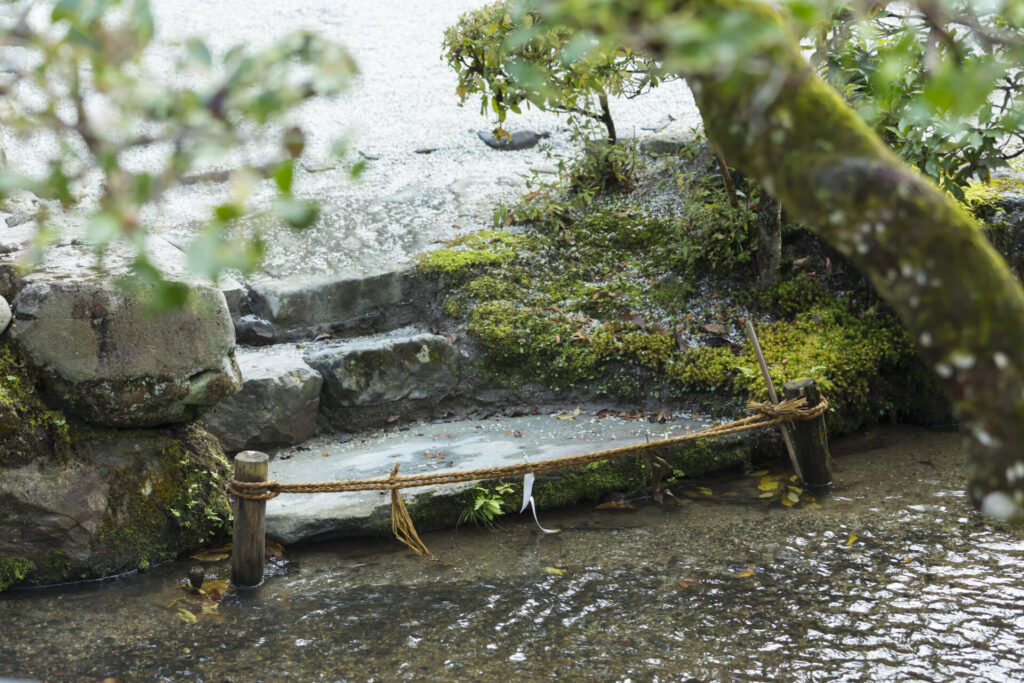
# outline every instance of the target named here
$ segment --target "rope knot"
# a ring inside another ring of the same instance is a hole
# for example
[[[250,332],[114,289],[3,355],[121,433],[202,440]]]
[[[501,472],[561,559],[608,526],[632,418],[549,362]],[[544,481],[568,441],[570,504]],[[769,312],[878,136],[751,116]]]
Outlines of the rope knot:
[[[774,422],[778,422],[796,420],[801,421],[813,419],[823,414],[828,408],[828,401],[823,395],[818,405],[811,407],[807,407],[805,397],[800,397],[785,400],[777,404],[773,404],[769,402],[748,402],[747,409],[752,412],[760,413]]]
[[[258,482],[241,482],[233,478],[229,482],[228,492],[238,498],[243,498],[249,500],[269,500],[275,498],[281,494],[280,482],[274,480]]]

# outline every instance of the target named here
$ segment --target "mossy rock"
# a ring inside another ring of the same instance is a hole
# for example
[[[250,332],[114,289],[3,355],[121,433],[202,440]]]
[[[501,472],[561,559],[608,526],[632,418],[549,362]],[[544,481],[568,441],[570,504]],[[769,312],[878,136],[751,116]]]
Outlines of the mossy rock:
[[[146,567],[197,547],[226,532],[231,516],[225,489],[230,467],[216,440],[194,424],[147,430],[118,430],[84,426],[47,407],[35,390],[34,378],[16,349],[0,340],[0,422],[5,430],[0,455],[0,524],[6,531],[0,541],[0,584],[42,584],[98,577]]]
[[[479,365],[489,382],[512,388],[536,387],[537,394],[571,393],[614,402],[686,405],[715,413],[733,413],[747,401],[767,398],[761,371],[745,339],[742,318],[755,318],[775,384],[808,376],[815,377],[833,405],[826,419],[832,433],[846,433],[882,420],[914,419],[932,423],[950,422],[949,408],[896,317],[848,262],[799,226],[786,226],[782,275],[773,285],[758,284],[753,264],[750,213],[731,208],[721,188],[685,174],[661,180],[679,189],[675,214],[651,217],[641,197],[625,197],[612,202],[594,201],[581,209],[572,201],[516,232],[490,230],[476,241],[464,240],[430,256],[420,267],[436,274],[438,263],[457,263],[461,257],[474,261],[451,280],[444,312],[456,317],[481,350]],[[515,243],[498,258],[465,254]],[[553,188],[546,198],[530,200],[557,206],[559,188]],[[746,188],[756,200],[757,188]]]

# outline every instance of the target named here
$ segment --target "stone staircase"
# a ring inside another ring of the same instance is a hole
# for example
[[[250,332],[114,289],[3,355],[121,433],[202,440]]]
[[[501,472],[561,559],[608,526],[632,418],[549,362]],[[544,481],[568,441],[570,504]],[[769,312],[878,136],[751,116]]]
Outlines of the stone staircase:
[[[584,410],[559,416],[537,406],[523,407],[527,393],[494,389],[479,379],[471,343],[435,328],[439,285],[405,268],[354,278],[228,284],[225,292],[240,341],[235,353],[244,383],[240,392],[205,415],[208,429],[220,439],[226,451],[261,450],[272,454],[270,477],[285,482],[338,480],[386,476],[398,462],[403,474],[475,468],[538,460],[697,431],[711,424],[706,417],[678,414],[668,423],[600,416]],[[340,536],[383,533],[390,528],[390,498],[379,490],[359,493],[284,495],[268,502],[267,535],[287,544]],[[641,488],[647,476],[635,457],[586,467],[586,472],[562,470],[539,477],[535,496],[543,507],[597,498],[625,485]],[[418,488],[403,493],[420,530],[455,524],[464,504],[464,494],[475,482]],[[753,439],[729,439],[700,451],[677,449],[674,462],[689,472],[743,462],[750,457]]]

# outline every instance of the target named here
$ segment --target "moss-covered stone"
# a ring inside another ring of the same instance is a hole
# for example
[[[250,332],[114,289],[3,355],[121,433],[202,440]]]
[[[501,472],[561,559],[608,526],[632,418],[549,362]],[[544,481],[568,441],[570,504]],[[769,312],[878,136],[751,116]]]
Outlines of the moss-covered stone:
[[[35,564],[29,560],[22,557],[4,557],[0,559],[0,592],[20,582],[32,572],[35,568]]]
[[[760,286],[743,239],[727,236],[751,228],[740,213],[730,212],[722,189],[686,177],[677,182],[681,207],[676,216],[649,218],[642,204],[595,202],[575,213],[557,212],[558,222],[538,220],[518,236],[517,252],[480,270],[467,269],[449,291],[447,313],[460,319],[484,352],[481,363],[491,380],[508,386],[528,384],[559,392],[574,391],[618,401],[694,401],[713,411],[768,397],[758,364],[745,341],[740,319],[755,316],[775,384],[813,375],[833,404],[827,418],[830,429],[841,434],[884,419],[909,418],[946,422],[935,387],[897,319],[862,277],[804,230],[786,230],[788,260],[774,285]]]
[[[4,437],[0,442],[0,520],[5,532],[0,541],[0,557],[6,557],[3,583],[41,584],[102,576],[151,565],[198,546],[227,530],[231,515],[226,493],[228,463],[215,439],[194,424],[153,430],[119,430],[85,426],[46,406],[35,388],[35,379],[15,347],[0,340],[0,418]]]

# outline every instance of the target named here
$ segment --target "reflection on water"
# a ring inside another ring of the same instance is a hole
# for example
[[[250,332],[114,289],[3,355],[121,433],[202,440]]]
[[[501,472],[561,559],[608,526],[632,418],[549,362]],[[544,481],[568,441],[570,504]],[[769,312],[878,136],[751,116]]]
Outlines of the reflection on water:
[[[387,541],[325,545],[292,550],[289,564],[276,568],[263,587],[227,598],[214,613],[185,624],[172,606],[187,565],[168,565],[141,577],[58,591],[22,591],[1,598],[0,675],[53,678],[109,677],[184,680],[318,679],[333,680],[548,678],[619,680],[1021,681],[1024,644],[1024,530],[980,520],[959,490],[964,475],[955,435],[891,429],[835,445],[837,453],[861,451],[837,458],[837,493],[818,510],[762,509],[750,478],[701,481],[715,492],[711,500],[666,510],[639,503],[635,512],[570,511],[541,517],[564,532],[556,536],[541,535],[529,524],[513,521],[496,534],[467,530],[426,535],[426,542],[442,561],[424,563]],[[226,563],[215,563],[210,570],[223,575]]]

